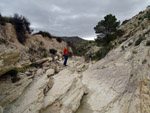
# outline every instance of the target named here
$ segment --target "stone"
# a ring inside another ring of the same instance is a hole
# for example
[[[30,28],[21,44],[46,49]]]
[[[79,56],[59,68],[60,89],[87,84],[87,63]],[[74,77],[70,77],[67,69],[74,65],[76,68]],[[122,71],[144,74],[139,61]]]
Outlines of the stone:
[[[54,60],[58,60],[58,56],[56,56],[55,55]]]
[[[45,58],[38,60],[35,62],[33,63],[36,64],[41,64],[48,61],[52,61],[52,58],[50,57],[46,57],[48,58]]]
[[[75,112],[78,108],[80,104],[80,102],[84,94],[84,88],[82,84],[80,79],[77,77],[76,73],[72,73],[72,71],[71,71],[67,69],[61,71],[56,75],[54,77],[54,83],[51,89],[52,90],[49,90],[44,99],[44,103],[40,113],[49,113],[53,112],[57,113],[71,113]]]
[[[36,74],[39,75],[43,74],[43,68],[42,70],[41,68],[37,70]]]
[[[0,113],[3,113],[3,109],[0,105]]]
[[[46,62],[41,65],[44,67],[49,67],[50,65],[50,63],[48,62]]]
[[[38,112],[41,108],[43,104],[43,100],[45,95],[44,94],[44,89],[46,88],[49,81],[49,79],[45,73],[44,75],[39,77],[33,81],[32,80],[32,84],[30,84],[30,87],[26,88],[26,89],[20,97],[18,96],[19,98],[15,101],[6,109],[5,110],[4,112],[9,113],[38,113]]]
[[[26,73],[25,71],[26,76],[31,76],[32,74],[32,73],[27,71]]]
[[[5,108],[11,103],[20,97],[25,89],[32,81],[33,80],[29,78],[31,77],[23,76],[22,77],[18,82],[14,83],[10,82],[12,81],[6,80],[8,81],[2,81],[1,79],[0,84],[0,88],[1,86],[0,93],[0,98],[1,96],[0,101],[0,106],[4,106],[2,107]]]
[[[19,59],[19,54],[21,54],[17,51],[13,50],[7,50],[7,51],[0,53],[0,76],[11,70],[16,68],[16,63],[18,63]]]
[[[55,71],[54,69],[49,69],[46,71],[46,75],[49,76],[53,75]]]

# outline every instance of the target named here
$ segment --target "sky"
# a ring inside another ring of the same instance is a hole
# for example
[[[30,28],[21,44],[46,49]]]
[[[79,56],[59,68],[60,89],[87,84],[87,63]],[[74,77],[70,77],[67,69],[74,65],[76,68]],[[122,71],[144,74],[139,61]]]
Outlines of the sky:
[[[82,38],[90,40],[96,38],[96,36],[95,32],[93,28],[97,25],[97,23],[103,19],[107,14],[111,14],[116,16],[117,20],[122,22],[123,20],[128,19],[129,19],[137,14],[141,11],[145,10],[148,5],[150,5],[150,0],[0,0],[0,13],[4,16],[12,16],[16,13],[24,16],[29,20],[31,24],[31,28],[36,32],[37,32],[41,30],[50,32],[50,34],[57,36],[78,36]]]

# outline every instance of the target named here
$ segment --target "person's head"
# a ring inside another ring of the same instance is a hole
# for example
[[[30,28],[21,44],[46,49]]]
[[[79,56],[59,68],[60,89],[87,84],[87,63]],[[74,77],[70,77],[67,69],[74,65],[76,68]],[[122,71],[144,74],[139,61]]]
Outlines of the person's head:
[[[69,49],[69,45],[67,45],[66,48]]]

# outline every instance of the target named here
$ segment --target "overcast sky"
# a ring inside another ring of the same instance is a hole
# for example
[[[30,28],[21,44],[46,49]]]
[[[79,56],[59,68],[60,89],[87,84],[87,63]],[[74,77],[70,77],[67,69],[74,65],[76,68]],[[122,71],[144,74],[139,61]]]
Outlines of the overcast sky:
[[[28,19],[31,23],[31,27],[36,31],[41,30],[50,32],[52,35],[59,36],[79,36],[83,38],[87,38],[89,39],[97,37],[94,31],[93,28],[99,21],[103,19],[103,17],[110,13],[116,16],[118,20],[124,21],[122,20],[128,19],[134,16],[140,12],[140,11],[145,10],[148,5],[150,5],[150,0],[0,0],[0,13],[4,16],[13,16],[14,12],[24,16],[28,18]]]

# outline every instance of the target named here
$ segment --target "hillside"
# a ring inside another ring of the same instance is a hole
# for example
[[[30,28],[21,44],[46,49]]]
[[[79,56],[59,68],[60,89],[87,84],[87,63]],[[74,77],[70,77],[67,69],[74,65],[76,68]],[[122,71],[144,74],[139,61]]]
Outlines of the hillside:
[[[122,40],[122,44],[117,47],[117,48],[110,51],[108,55],[104,58],[95,64],[83,73],[83,77],[82,82],[87,89],[88,94],[83,98],[80,106],[76,113],[149,113],[150,109],[149,104],[150,104],[149,82],[149,78],[150,76],[149,71],[150,65],[149,67],[150,61],[150,33],[150,21],[146,14],[150,13],[150,9],[146,9],[146,10],[132,18],[125,24],[119,28],[126,32],[118,41]]]
[[[66,41],[73,42],[81,42],[85,40],[77,36],[73,36],[71,37],[59,37]]]

